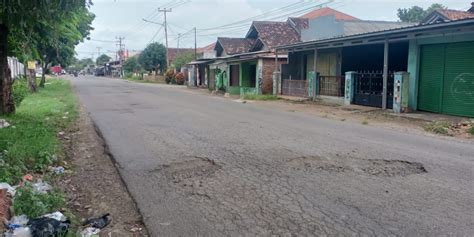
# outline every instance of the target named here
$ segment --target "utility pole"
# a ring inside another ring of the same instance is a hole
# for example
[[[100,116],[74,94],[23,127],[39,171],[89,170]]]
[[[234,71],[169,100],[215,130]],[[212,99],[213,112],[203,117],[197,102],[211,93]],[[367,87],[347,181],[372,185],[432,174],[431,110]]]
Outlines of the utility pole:
[[[123,78],[123,53],[124,55],[123,48],[124,47],[123,40],[126,38],[122,37],[117,37],[117,46],[119,46],[119,57],[121,70],[120,73],[120,77]]]
[[[177,44],[177,48],[179,53],[180,45],[180,41],[181,33],[178,33]]]
[[[167,12],[172,12],[172,9],[163,8],[158,8],[158,12],[163,12],[164,14],[164,27],[165,33],[166,51],[166,62],[167,66],[169,66],[168,51],[168,42],[167,25]]]
[[[197,60],[197,30],[195,26],[194,29],[194,42],[195,40],[194,44],[194,48],[195,60]]]

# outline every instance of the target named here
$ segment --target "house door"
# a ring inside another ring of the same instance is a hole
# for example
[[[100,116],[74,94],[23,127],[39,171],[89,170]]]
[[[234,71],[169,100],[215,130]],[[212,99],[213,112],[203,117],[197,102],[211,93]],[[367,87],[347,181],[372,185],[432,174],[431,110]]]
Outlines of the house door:
[[[474,58],[471,56],[474,55],[474,42],[426,45],[421,47],[420,71],[418,101],[418,106],[419,110],[461,116],[474,117]]]
[[[240,71],[239,65],[231,65],[230,68],[230,86],[239,86],[240,76],[240,74],[239,69]]]

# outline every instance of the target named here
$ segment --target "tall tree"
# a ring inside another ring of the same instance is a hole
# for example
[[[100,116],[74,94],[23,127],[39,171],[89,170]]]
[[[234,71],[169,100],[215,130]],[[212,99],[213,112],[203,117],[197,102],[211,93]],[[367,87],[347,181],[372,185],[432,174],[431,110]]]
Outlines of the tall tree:
[[[91,4],[91,0],[70,0],[66,1],[60,0],[3,0],[0,6],[0,114],[11,113],[15,111],[15,108],[12,95],[12,80],[8,66],[7,56],[16,50],[9,50],[9,42],[16,42],[15,46],[20,47],[24,46],[32,41],[33,35],[36,34],[35,29],[40,25],[48,25],[67,18],[69,14],[78,10],[86,8]],[[8,40],[13,37],[16,40]]]
[[[195,55],[194,52],[185,52],[177,55],[173,61],[173,66],[178,70],[180,70],[183,66],[192,61],[195,59]]]
[[[99,56],[96,60],[96,64],[98,65],[102,65],[110,61],[111,59],[111,57],[107,56],[109,55],[103,54]]]
[[[147,71],[151,72],[152,71],[158,72],[159,70],[164,71],[166,70],[166,47],[160,43],[151,43],[146,47],[140,55],[138,60],[140,65]]]
[[[138,62],[138,61],[137,57],[130,57],[124,62],[123,67],[126,72],[132,72],[136,73],[140,71],[141,70],[141,66]]]
[[[410,8],[405,8],[401,9],[401,8],[397,10],[398,12],[397,14],[399,18],[402,22],[419,22],[423,20],[426,16],[435,10],[440,9],[442,9],[447,8],[443,5],[438,3],[434,3],[428,8],[426,10],[421,7],[417,6],[413,6]]]

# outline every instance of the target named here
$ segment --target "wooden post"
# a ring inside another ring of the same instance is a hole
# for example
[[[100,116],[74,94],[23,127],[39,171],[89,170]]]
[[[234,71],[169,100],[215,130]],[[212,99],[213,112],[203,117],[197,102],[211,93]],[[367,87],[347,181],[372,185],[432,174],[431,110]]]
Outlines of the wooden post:
[[[384,47],[384,54],[383,73],[383,85],[382,104],[382,109],[386,109],[387,107],[387,94],[388,76],[388,64],[389,44],[388,40],[385,40]]]

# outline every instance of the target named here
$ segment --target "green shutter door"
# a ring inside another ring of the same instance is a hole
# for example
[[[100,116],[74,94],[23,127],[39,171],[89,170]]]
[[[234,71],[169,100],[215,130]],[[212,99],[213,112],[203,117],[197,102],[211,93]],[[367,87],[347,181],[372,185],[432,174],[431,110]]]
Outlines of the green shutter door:
[[[467,43],[462,43],[448,44],[446,47],[446,61],[443,86],[442,109],[442,113],[454,115],[474,117],[474,42],[469,42]]]
[[[440,112],[442,96],[441,98],[444,71],[445,55],[445,45],[425,45],[421,47],[420,76],[419,87],[418,102],[418,106],[420,110],[432,112]]]

